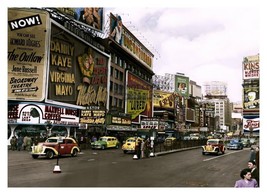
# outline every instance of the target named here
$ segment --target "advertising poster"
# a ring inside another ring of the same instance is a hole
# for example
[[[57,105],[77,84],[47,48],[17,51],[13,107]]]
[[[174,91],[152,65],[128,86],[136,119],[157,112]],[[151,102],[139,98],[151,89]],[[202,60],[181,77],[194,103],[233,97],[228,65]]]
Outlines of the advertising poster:
[[[244,80],[251,79],[259,79],[260,75],[260,68],[259,59],[259,55],[255,55],[253,56],[249,56],[244,58],[243,61],[243,78]]]
[[[189,97],[189,78],[184,76],[179,75],[175,75],[175,91],[180,95],[187,98]]]
[[[258,86],[244,86],[243,90],[244,94],[244,102],[243,106],[244,110],[252,110],[259,109],[260,100],[259,99],[260,95],[259,94],[260,90]]]
[[[140,122],[139,119],[139,115],[150,117],[152,116],[152,86],[132,74],[128,72],[127,95],[126,107],[127,109],[126,113],[131,115],[131,118],[133,122]]]
[[[259,116],[245,116],[247,115],[243,116],[243,128],[244,134],[251,134],[255,135],[259,133],[260,127],[260,120]]]
[[[57,8],[57,10],[71,18],[76,20],[76,21],[89,26],[89,27],[99,31],[103,31],[103,13],[104,15],[103,8],[101,7],[81,7],[83,8],[77,7],[68,8],[66,7],[60,7],[62,8]]]
[[[45,86],[47,63],[47,53],[49,33],[48,26],[49,28],[49,14],[40,10],[8,8],[8,13],[8,99],[11,100],[38,101],[42,101],[45,96]]]
[[[175,99],[180,97],[176,95],[178,94],[165,92],[154,90],[153,106],[155,107],[166,108],[170,108],[174,109],[175,107]]]
[[[108,62],[108,56],[94,48],[87,43],[82,41],[77,37],[70,34],[62,28],[53,23],[51,32],[50,55],[49,75],[48,82],[48,99],[51,101],[55,101],[62,102],[79,106],[97,106],[101,109],[106,109],[107,99],[107,84],[108,68],[107,70]]]

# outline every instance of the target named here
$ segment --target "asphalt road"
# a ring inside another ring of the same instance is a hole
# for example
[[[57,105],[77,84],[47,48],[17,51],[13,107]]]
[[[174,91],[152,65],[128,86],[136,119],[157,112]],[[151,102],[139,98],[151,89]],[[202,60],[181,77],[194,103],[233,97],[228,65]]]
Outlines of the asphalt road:
[[[247,148],[243,150],[227,150],[226,154],[217,156],[211,155],[202,155],[200,147],[196,149],[189,150],[138,160],[134,160],[132,154],[124,154],[120,149],[94,150],[89,149],[84,151],[76,157],[63,157],[59,159],[59,166],[62,173],[53,173],[58,159],[42,159],[44,158],[33,159],[29,153],[25,151],[8,151],[8,187],[103,187],[233,187],[236,180],[240,179],[239,174],[240,170],[247,167],[247,162],[249,158],[250,150]]]

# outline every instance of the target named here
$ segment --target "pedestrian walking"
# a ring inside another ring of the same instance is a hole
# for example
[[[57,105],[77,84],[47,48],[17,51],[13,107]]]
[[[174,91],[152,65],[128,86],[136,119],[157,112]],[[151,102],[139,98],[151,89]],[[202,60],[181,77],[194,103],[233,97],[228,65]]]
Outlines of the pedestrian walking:
[[[254,147],[251,147],[250,152],[250,156],[249,161],[255,161],[256,157],[256,151]]]
[[[141,140],[137,140],[139,141],[136,140],[136,147],[135,145],[136,151],[136,153],[139,160],[141,157]]]
[[[253,161],[248,161],[248,167],[251,171],[251,178],[257,179],[256,180],[258,184],[258,186],[260,186],[259,179],[259,172],[257,167],[256,166],[256,162],[252,160]]]
[[[240,172],[240,175],[241,179],[236,181],[234,187],[237,188],[253,188],[258,187],[258,185],[257,181],[253,178],[251,178],[251,170],[248,168],[244,169]]]
[[[23,144],[23,138],[20,134],[17,141],[17,150],[20,151],[22,150]]]
[[[10,141],[11,147],[12,152],[13,151],[16,150],[17,146],[17,140],[16,136],[13,136]]]

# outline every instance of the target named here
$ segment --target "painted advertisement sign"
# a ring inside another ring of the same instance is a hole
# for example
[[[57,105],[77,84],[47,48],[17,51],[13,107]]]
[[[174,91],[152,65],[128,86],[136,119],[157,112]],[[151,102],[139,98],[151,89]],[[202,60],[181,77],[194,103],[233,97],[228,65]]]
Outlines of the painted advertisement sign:
[[[107,70],[109,56],[105,55],[104,53],[97,50],[88,44],[71,35],[58,25],[53,23],[51,33],[50,56],[50,60],[48,84],[48,99],[54,101],[62,102],[79,106],[98,106],[102,109],[106,109],[107,97],[107,82],[108,68]]]
[[[153,116],[152,115],[152,86],[132,74],[128,71],[127,72],[127,90],[126,88],[127,94],[126,109],[127,109],[126,113],[131,115],[131,118],[133,122],[140,122],[138,116],[141,115],[149,117]]]
[[[151,69],[153,68],[153,55],[136,37],[124,26],[122,21],[122,17],[118,15],[116,17],[112,14],[110,14],[110,36],[112,40],[113,40],[120,45],[127,51],[146,66]]]
[[[13,104],[9,104],[8,107],[8,123],[11,124],[11,123],[16,124],[46,124],[50,121],[52,125],[77,126],[79,125],[78,109],[71,108],[65,107],[60,107],[48,104],[36,103],[37,102],[31,103],[26,103],[20,102],[22,103]]]
[[[8,100],[42,101],[45,98],[45,86],[47,63],[47,52],[49,33],[49,16],[46,12],[38,10],[9,8],[8,11]]]
[[[94,110],[84,109],[86,110],[81,110],[80,121],[80,123],[93,124],[95,125],[100,124],[102,125],[105,124],[105,120],[106,112],[105,110]]]
[[[175,91],[180,95],[184,97],[187,97],[188,99],[189,95],[189,78],[184,76],[179,75],[175,75]]]
[[[258,134],[260,129],[260,120],[259,116],[245,116],[247,115],[243,116],[243,130],[245,134],[251,133],[256,134]]]
[[[154,90],[153,106],[155,107],[168,108],[175,108],[175,99],[181,97],[176,93],[172,93],[160,91]]]
[[[141,125],[141,129],[156,129],[162,131],[165,129],[165,124],[164,120],[156,118],[144,118],[143,120],[142,118]]]
[[[58,7],[57,10],[71,18],[76,20],[76,21],[89,26],[91,28],[101,31],[103,30],[103,20],[104,12],[102,7],[81,7],[83,8],[77,7]]]
[[[260,75],[260,68],[259,59],[259,55],[253,55],[255,56],[250,56],[244,57],[243,62],[243,78],[244,80],[249,79],[259,79]]]
[[[260,91],[260,90],[258,86],[244,86],[243,90],[244,94],[244,101],[243,106],[244,110],[252,110],[259,109],[260,99],[259,101],[260,93],[259,95]]]

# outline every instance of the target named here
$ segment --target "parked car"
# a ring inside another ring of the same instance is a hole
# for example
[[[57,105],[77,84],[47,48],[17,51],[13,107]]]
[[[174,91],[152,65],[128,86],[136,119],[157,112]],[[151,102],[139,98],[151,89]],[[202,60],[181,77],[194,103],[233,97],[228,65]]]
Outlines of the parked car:
[[[242,142],[238,139],[231,139],[229,143],[227,145],[227,149],[232,150],[232,149],[235,150],[242,150],[244,147]]]
[[[104,137],[100,137],[99,140],[95,141],[91,143],[91,148],[94,149],[102,149],[113,148],[117,148],[118,150],[119,146],[119,142],[117,138],[116,137],[108,136],[102,136]]]
[[[34,159],[38,158],[40,156],[44,156],[47,158],[51,159],[55,157],[56,156],[61,156],[70,155],[76,157],[80,151],[80,149],[76,140],[70,137],[50,137],[44,142],[40,142],[36,145],[31,147],[33,148],[32,149],[31,154]]]
[[[143,138],[137,137],[131,137],[127,139],[125,139],[127,140],[123,142],[122,149],[124,153],[135,153],[136,151],[136,146],[138,143],[138,142],[143,140]]]
[[[177,139],[174,137],[167,137],[164,142],[164,147],[167,148],[171,148],[177,143]]]
[[[226,150],[223,140],[219,139],[208,139],[206,143],[206,145],[202,146],[202,153],[203,155],[208,154],[214,154],[218,155],[219,153],[224,154],[225,152],[225,148]]]
[[[241,138],[241,142],[242,142],[244,147],[251,147],[251,144],[249,139],[247,138],[243,138],[245,137]]]

